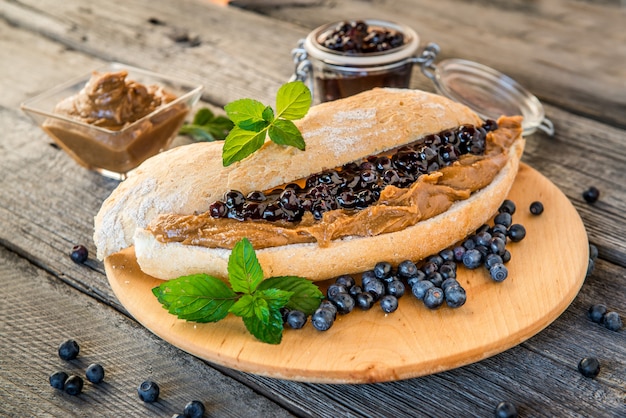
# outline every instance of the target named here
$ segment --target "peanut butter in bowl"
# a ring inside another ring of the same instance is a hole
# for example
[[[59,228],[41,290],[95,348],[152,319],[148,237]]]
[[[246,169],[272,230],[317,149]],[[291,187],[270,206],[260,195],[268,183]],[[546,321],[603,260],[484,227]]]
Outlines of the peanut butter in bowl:
[[[113,64],[52,90],[25,103],[21,106],[60,147],[82,166],[117,179],[124,179],[126,174],[148,158],[168,148],[193,105],[199,98],[202,87],[183,81],[118,64]]]

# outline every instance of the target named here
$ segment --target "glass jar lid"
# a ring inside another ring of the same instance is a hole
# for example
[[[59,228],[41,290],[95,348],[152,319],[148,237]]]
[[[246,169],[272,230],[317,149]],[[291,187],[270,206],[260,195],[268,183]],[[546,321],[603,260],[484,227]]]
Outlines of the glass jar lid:
[[[359,19],[368,25],[368,27],[377,28],[402,33],[404,37],[404,45],[381,52],[355,53],[348,54],[330,49],[323,46],[323,40],[330,35],[341,22],[336,22],[324,25],[319,27],[308,34],[304,41],[304,48],[309,57],[322,61],[329,64],[343,66],[377,66],[395,62],[411,58],[415,53],[419,45],[419,38],[416,32],[408,26],[387,21],[374,19]]]
[[[435,69],[433,74],[426,74],[434,83],[435,87],[439,93],[471,108],[484,119],[496,119],[502,115],[522,115],[524,119],[522,125],[525,135],[529,135],[539,129],[550,135],[554,135],[554,128],[552,122],[545,117],[544,108],[538,99],[513,79],[491,68],[475,62],[461,59],[446,59],[430,67]]]

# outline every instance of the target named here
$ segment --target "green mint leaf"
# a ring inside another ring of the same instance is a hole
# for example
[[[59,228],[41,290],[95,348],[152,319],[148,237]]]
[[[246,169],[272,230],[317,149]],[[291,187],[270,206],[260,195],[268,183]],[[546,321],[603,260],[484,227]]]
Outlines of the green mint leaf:
[[[294,292],[290,291],[283,290],[275,288],[269,288],[261,289],[260,285],[255,293],[255,296],[262,298],[266,301],[270,309],[279,309],[287,305],[290,299],[294,294]]]
[[[277,118],[287,119],[291,120],[302,119],[306,114],[311,106],[311,91],[306,87],[302,81],[292,81],[291,83],[283,84],[276,95],[276,108]]]
[[[232,250],[228,263],[228,270],[229,280],[233,291],[248,294],[254,293],[258,286],[264,279],[263,272],[256,256],[253,246],[247,238],[244,238],[236,244]]]
[[[319,287],[309,280],[301,277],[291,276],[281,276],[270,278],[263,281],[257,288],[257,293],[269,290],[279,289],[283,291],[292,293],[288,301],[285,306],[291,309],[299,310],[310,316],[318,307],[324,296]]]
[[[254,302],[254,313],[257,318],[264,324],[269,324],[270,309],[267,301],[261,297],[258,297],[258,295],[255,295]]]
[[[240,299],[235,302],[230,308],[229,312],[237,316],[242,317],[247,317],[255,315],[255,298],[251,295],[247,295],[242,295]]]
[[[223,165],[228,166],[235,162],[239,161],[250,155],[259,149],[264,144],[267,133],[266,129],[258,133],[251,131],[243,130],[235,126],[226,137],[222,153]]]
[[[272,141],[278,144],[293,146],[301,150],[305,150],[305,142],[300,132],[294,123],[290,120],[278,119],[269,128],[269,136]]]
[[[203,108],[199,109],[194,117],[193,122],[194,125],[204,125],[208,123],[212,120],[214,119],[214,114],[210,109],[206,108]]]
[[[269,122],[264,119],[264,113],[267,107],[260,102],[252,99],[241,99],[227,104],[224,108],[228,116],[236,126],[244,130],[258,132],[269,126]]]
[[[264,110],[262,115],[264,120],[270,124],[274,121],[274,113],[273,109],[269,106],[267,106]]]
[[[182,319],[198,322],[217,322],[226,316],[231,306],[235,303],[237,296],[224,282],[214,277],[204,274],[185,276],[176,279],[167,281],[152,289],[153,293],[164,307],[171,313]]]
[[[278,344],[282,341],[283,325],[282,315],[279,310],[270,309],[267,323],[262,322],[257,316],[246,317],[242,319],[249,332],[258,339],[263,342],[271,344]]]
[[[185,124],[180,128],[179,133],[181,135],[186,135],[192,137],[195,141],[202,142],[212,142],[216,140],[215,136],[207,129],[203,126],[192,124]]]

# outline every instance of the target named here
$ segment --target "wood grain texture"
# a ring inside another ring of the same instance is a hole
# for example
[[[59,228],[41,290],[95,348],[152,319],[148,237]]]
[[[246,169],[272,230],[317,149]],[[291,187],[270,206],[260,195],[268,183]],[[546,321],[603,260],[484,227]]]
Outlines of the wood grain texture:
[[[555,40],[550,47],[535,45],[544,59],[555,49],[583,67],[547,70],[493,51],[520,44],[516,38],[497,32],[478,45],[468,42],[468,29],[473,37],[488,29],[470,19],[459,25],[457,1],[437,2],[456,12],[454,19],[428,15],[433,3],[411,2],[415,10],[396,9],[396,2],[319,2],[317,8],[263,10],[262,15],[236,9],[207,6],[207,1],[93,1],[67,0],[61,3],[35,0],[0,1],[0,181],[0,247],[10,250],[0,273],[0,295],[15,298],[18,304],[43,295],[30,289],[32,274],[49,279],[52,286],[89,311],[111,305],[98,329],[105,335],[114,335],[127,320],[106,279],[102,264],[90,259],[83,267],[70,262],[68,253],[74,243],[85,243],[92,253],[92,217],[117,183],[84,170],[58,149],[18,109],[20,101],[113,59],[150,69],[196,76],[208,87],[204,98],[218,107],[231,100],[249,96],[271,104],[277,87],[293,73],[289,51],[297,40],[318,24],[345,17],[335,6],[347,5],[346,16],[371,9],[378,15],[410,17],[425,40],[437,40],[446,56],[473,58],[515,77],[545,102],[547,114],[558,130],[552,139],[538,133],[528,138],[524,161],[545,175],[565,193],[581,216],[592,243],[599,245],[600,259],[575,300],[560,318],[533,338],[505,352],[475,364],[439,374],[390,383],[355,385],[309,384],[257,376],[202,362],[191,363],[202,370],[189,379],[192,386],[215,369],[298,416],[491,416],[496,403],[507,398],[517,404],[521,416],[615,417],[625,415],[626,333],[610,331],[586,319],[586,311],[591,303],[603,303],[626,315],[626,247],[623,214],[626,191],[622,166],[626,166],[623,120],[611,121],[626,115],[613,99],[624,87],[615,81],[623,80],[623,48],[621,25],[624,9],[617,2],[533,1],[527,7],[556,10],[551,16],[525,18],[524,2],[491,2],[488,11],[503,22],[515,15],[517,32],[539,33]],[[19,405],[25,414],[37,416],[70,415],[65,397],[48,397],[49,386],[40,387],[38,373],[21,386],[18,379],[30,369],[48,371],[48,348],[42,348],[26,367],[18,349],[2,347],[0,374],[0,405]],[[190,358],[131,322],[127,323],[138,332],[128,334],[132,344],[149,347],[166,356]],[[28,309],[20,314],[39,326],[25,327],[17,342],[39,341],[48,313]],[[598,379],[584,379],[575,366],[584,355],[596,355],[603,364]],[[54,306],[65,306],[69,298],[57,295],[47,300],[60,328],[74,330],[74,318],[61,317]],[[176,29],[200,36],[201,46],[174,42],[170,33]],[[592,206],[583,201],[580,193],[592,183],[601,190],[601,199]],[[91,416],[91,395],[88,401],[72,400],[73,416]],[[611,64],[606,71],[587,71],[595,56]],[[605,31],[586,30],[583,21],[606,21]],[[8,289],[27,278],[23,301]],[[126,414],[126,402],[112,403],[110,417]],[[110,359],[127,357],[122,345],[111,345]],[[430,83],[416,71],[412,86],[430,89]],[[238,399],[223,397],[224,409],[239,410]],[[474,18],[482,12],[482,0],[464,4],[473,11]],[[520,57],[528,57],[533,48],[523,48]],[[582,43],[570,42],[582,34],[587,38]],[[41,396],[47,397],[43,407],[37,406]],[[571,18],[562,22],[557,11]]]
[[[377,309],[341,316],[329,331],[321,333],[309,327],[297,332],[286,332],[280,346],[267,345],[255,340],[246,332],[239,318],[230,315],[218,324],[198,324],[179,320],[161,307],[150,290],[162,282],[142,273],[130,248],[104,260],[107,276],[116,296],[136,319],[163,339],[201,358],[243,371],[277,378],[326,383],[366,383],[398,380],[440,372],[471,363],[508,349],[531,337],[556,319],[569,305],[582,285],[588,265],[588,244],[585,229],[576,211],[566,197],[541,174],[523,165],[508,197],[523,208],[528,207],[532,201],[541,200],[548,209],[539,218],[521,209],[514,221],[527,226],[527,237],[522,243],[509,245],[513,261],[508,266],[511,278],[499,285],[494,284],[483,269],[459,272],[458,279],[468,293],[468,303],[458,310],[441,309],[436,312],[430,311],[414,298],[404,298],[398,311],[391,315],[386,315]],[[549,264],[531,262],[547,253],[553,254]],[[324,350],[316,350],[315,346],[323,346]]]
[[[93,302],[77,291],[65,286],[55,278],[31,265],[5,249],[0,248],[0,276],[2,280],[2,296],[5,301],[0,308],[2,320],[2,337],[0,341],[0,410],[2,416],[23,416],[25,411],[30,416],[118,416],[122,410],[128,415],[171,416],[175,413],[181,413],[186,403],[194,399],[201,400],[205,405],[210,416],[292,416],[271,401],[213,369],[205,367],[203,363],[152,336],[143,328],[110,308]],[[51,387],[47,376],[58,370],[83,376],[87,366],[95,361],[105,368],[105,382],[97,385],[86,382],[81,396],[72,397]],[[139,400],[136,390],[140,383],[149,379],[157,382],[161,389],[161,402],[146,404]],[[69,338],[75,339],[80,345],[80,355],[73,361],[62,361],[57,354],[58,345]]]

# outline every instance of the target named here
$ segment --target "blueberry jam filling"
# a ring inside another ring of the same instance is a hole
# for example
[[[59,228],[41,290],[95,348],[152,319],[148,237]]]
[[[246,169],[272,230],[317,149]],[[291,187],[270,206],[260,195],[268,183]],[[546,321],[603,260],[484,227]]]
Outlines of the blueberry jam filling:
[[[344,21],[337,24],[334,29],[327,33],[324,38],[320,41],[321,45],[331,50],[350,54],[382,52],[402,46],[405,42],[404,35],[400,32],[383,28],[372,26],[361,20],[355,21]]]
[[[382,189],[389,185],[401,188],[408,188],[422,175],[431,173],[452,164],[465,154],[482,155],[485,150],[487,132],[497,129],[497,123],[490,119],[482,126],[477,128],[472,125],[464,125],[457,128],[429,135],[414,143],[400,148],[390,155],[371,156],[360,161],[347,164],[336,170],[327,170],[309,177],[302,185],[293,183],[266,193],[259,191],[254,191],[245,196],[241,192],[234,190],[228,191],[222,200],[214,202],[209,209],[210,217],[243,220],[254,220],[299,222],[306,212],[310,212],[316,220],[321,220],[325,212],[340,209],[351,211],[357,211],[373,205],[379,200]]]

